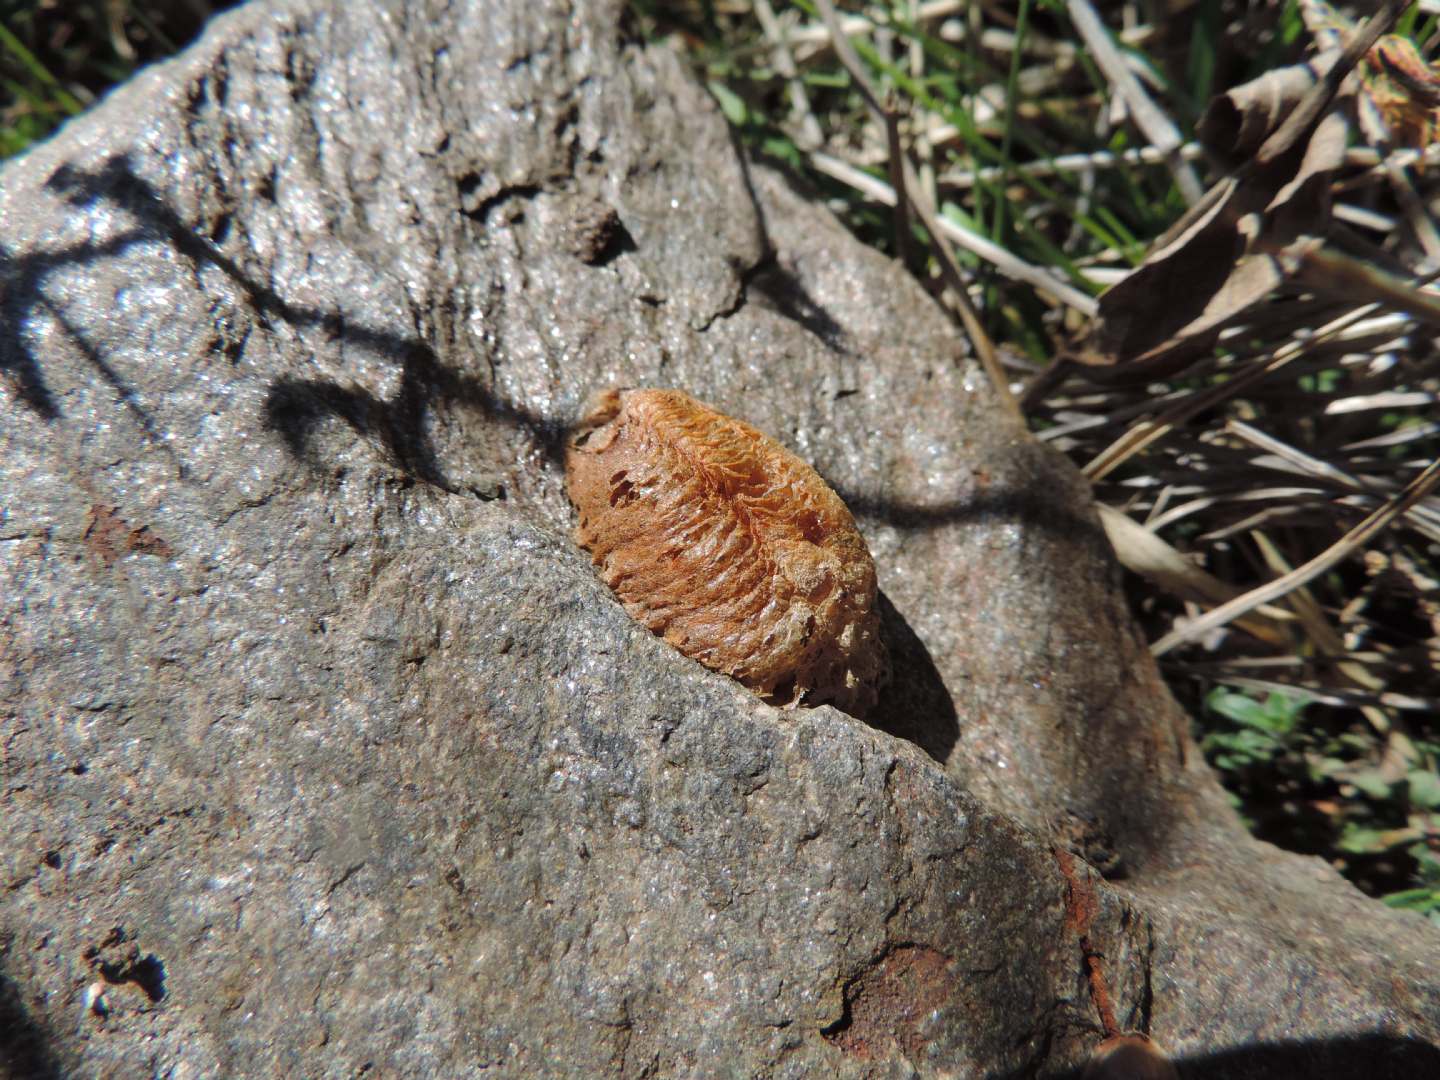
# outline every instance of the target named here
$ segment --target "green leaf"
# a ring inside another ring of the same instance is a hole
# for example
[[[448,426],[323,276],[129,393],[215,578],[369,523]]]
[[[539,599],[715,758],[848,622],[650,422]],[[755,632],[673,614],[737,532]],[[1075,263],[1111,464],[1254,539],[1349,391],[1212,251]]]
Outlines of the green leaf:
[[[1206,698],[1206,705],[1213,712],[1228,719],[1243,723],[1252,723],[1262,714],[1262,705],[1250,696],[1216,687]]]
[[[1422,841],[1407,848],[1407,853],[1417,860],[1418,868],[1418,875],[1419,879],[1430,884],[1440,886],[1440,853],[1430,847],[1428,843]]]
[[[1389,894],[1382,899],[1385,904],[1393,908],[1429,912],[1440,909],[1440,890],[1429,888],[1416,888]]]
[[[1355,773],[1345,778],[1350,783],[1372,799],[1379,801],[1389,799],[1391,792],[1391,783],[1376,769],[1367,769]]]
[[[1409,773],[1407,777],[1409,798],[1411,804],[1433,810],[1440,807],[1440,778],[1434,771],[1424,770],[1416,770]]]
[[[1340,850],[1355,854],[1371,854],[1386,850],[1391,846],[1389,835],[1385,830],[1364,827],[1351,823],[1346,825],[1342,835],[1337,845]]]
[[[706,85],[720,106],[728,122],[734,126],[744,126],[748,117],[748,109],[743,100],[726,86],[720,82],[712,80]]]
[[[13,57],[35,78],[49,88],[59,106],[70,115],[78,115],[85,108],[72,94],[68,92],[36,56],[4,24],[0,22],[0,46]]]

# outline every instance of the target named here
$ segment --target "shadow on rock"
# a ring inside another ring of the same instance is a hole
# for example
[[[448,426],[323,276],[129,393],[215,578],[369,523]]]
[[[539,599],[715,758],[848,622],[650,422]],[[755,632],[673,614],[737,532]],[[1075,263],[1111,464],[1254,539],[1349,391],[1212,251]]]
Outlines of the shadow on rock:
[[[1016,524],[1026,529],[1080,543],[1108,558],[1109,545],[1096,519],[1088,513],[1077,513],[1071,508],[1069,499],[1056,497],[1053,491],[1011,487],[975,493],[966,497],[933,504],[910,503],[892,499],[880,499],[837,486],[837,492],[857,519],[874,519],[904,529],[919,532],[955,524]],[[1036,446],[1037,452],[1050,458],[1050,450]],[[1045,466],[1047,470],[1055,468],[1052,459]],[[1037,466],[1033,475],[1044,477]]]
[[[853,353],[842,327],[806,291],[796,276],[778,263],[772,255],[753,269],[746,280],[747,289],[761,301],[782,316],[801,326],[809,333],[823,341],[827,347],[836,352]]]
[[[0,972],[0,1076],[20,1078],[27,1080],[58,1080],[65,1074],[51,1049],[49,1033],[33,1019],[24,1006],[19,989]]]
[[[386,358],[402,369],[395,392],[387,398],[326,379],[279,377],[268,388],[262,422],[279,435],[291,456],[312,463],[311,435],[326,419],[337,418],[385,448],[397,467],[418,480],[454,491],[428,433],[428,416],[437,405],[453,404],[479,412],[497,423],[528,430],[553,463],[560,463],[569,418],[547,416],[496,395],[481,379],[442,362],[432,345],[419,336],[399,335],[344,318],[341,313],[292,304],[249,273],[200,230],[182,220],[153,184],[137,174],[128,156],[120,154],[91,170],[64,164],[45,184],[78,210],[102,201],[126,210],[136,221],[130,230],[99,244],[78,244],[59,250],[17,256],[0,249],[0,282],[5,285],[0,323],[0,372],[7,372],[20,400],[49,422],[61,417],[59,406],[22,331],[27,319],[37,307],[51,311],[97,373],[114,390],[153,441],[164,444],[162,426],[140,409],[138,398],[122,377],[43,292],[48,274],[63,266],[122,255],[132,246],[162,239],[195,263],[214,266],[238,287],[262,321],[275,317],[294,327],[313,327]],[[1053,500],[1023,492],[952,500],[934,505],[912,505],[841,490],[853,512],[917,531],[990,518],[1015,520],[1072,535],[1077,527],[1093,529],[1093,525],[1058,513]],[[756,268],[751,286],[757,295],[837,349],[845,349],[843,329],[771,260]]]
[[[306,458],[310,432],[323,420],[335,416],[383,445],[399,467],[422,481],[451,490],[426,431],[426,415],[436,403],[453,403],[481,411],[497,422],[527,428],[555,461],[560,459],[565,423],[497,398],[479,379],[445,366],[425,340],[378,330],[344,319],[339,313],[294,305],[251,276],[211,241],[181,220],[152,184],[137,175],[123,154],[90,171],[63,165],[45,184],[78,209],[103,199],[131,213],[138,223],[132,230],[101,245],[81,245],[31,258],[5,257],[0,272],[8,280],[6,322],[11,328],[0,341],[0,367],[12,372],[22,400],[48,420],[60,415],[38,365],[16,330],[32,307],[48,303],[41,289],[46,273],[66,263],[122,254],[129,246],[162,238],[195,263],[218,267],[240,290],[261,318],[276,317],[295,327],[319,327],[331,335],[381,355],[401,367],[401,377],[393,397],[386,399],[327,380],[279,378],[272,384],[265,403],[265,424],[278,432],[294,457]],[[135,397],[74,326],[61,322],[93,365],[127,404]],[[142,427],[153,434],[153,422],[141,415]]]
[[[1420,1077],[1440,1077],[1440,1049],[1417,1040],[1383,1035],[1365,1035],[1331,1040],[1284,1042],[1234,1048],[1211,1055],[1194,1055],[1172,1059],[1182,1080],[1347,1080],[1360,1076],[1368,1080],[1415,1080]],[[1055,1075],[1054,1080],[1082,1080],[1084,1069],[1074,1069]]]
[[[926,646],[886,596],[882,592],[878,598],[883,633],[890,652],[893,674],[869,720],[872,726],[917,745],[937,762],[945,763],[958,740],[959,732],[956,708]]]

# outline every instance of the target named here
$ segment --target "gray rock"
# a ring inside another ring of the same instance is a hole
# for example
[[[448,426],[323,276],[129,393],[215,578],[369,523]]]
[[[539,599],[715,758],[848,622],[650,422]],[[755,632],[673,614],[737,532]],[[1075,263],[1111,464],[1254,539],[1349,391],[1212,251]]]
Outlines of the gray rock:
[[[1114,566],[1076,473],[1003,418],[942,314],[902,271],[861,247],[785,178],[741,159],[715,106],[673,55],[626,40],[617,3],[295,3],[240,8],[176,61],[155,67],[1,173],[3,447],[0,451],[0,1062],[16,1075],[117,1076],[1063,1076],[1083,1063],[1102,1033],[1084,951],[1102,968],[1118,1026],[1149,1031],[1190,1076],[1421,1076],[1440,1061],[1440,943],[1425,923],[1362,898],[1326,866],[1250,840],[1226,805],[1124,610]],[[572,544],[558,461],[559,440],[592,389],[615,384],[678,386],[778,436],[826,475],[854,507],[876,555],[897,676],[873,728],[830,708],[779,712],[676,653],[629,620]]]

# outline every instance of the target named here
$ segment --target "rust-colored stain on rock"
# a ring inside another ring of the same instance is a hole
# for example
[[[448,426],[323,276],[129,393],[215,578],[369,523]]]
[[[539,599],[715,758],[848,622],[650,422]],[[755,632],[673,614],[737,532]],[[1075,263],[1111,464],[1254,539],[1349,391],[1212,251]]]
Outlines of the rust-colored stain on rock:
[[[570,439],[566,461],[567,488],[579,514],[578,540],[629,613],[686,655],[736,679],[777,705],[832,703],[858,717],[871,708],[888,673],[888,660],[880,638],[874,563],[847,507],[809,465],[751,426],[724,415],[677,390],[609,390],[598,396]]]
[[[91,507],[82,539],[86,546],[98,556],[107,568],[112,566],[126,553],[135,552],[167,558],[174,556],[173,548],[144,525],[133,529],[120,517],[117,507],[97,504]]]
[[[947,957],[925,945],[897,945],[846,987],[844,996],[845,1014],[838,1023],[822,1031],[822,1037],[849,1055],[864,1059],[883,1057],[895,1046],[914,1060],[922,1054],[926,1041],[924,1026],[927,1016],[948,1002],[954,990]]]

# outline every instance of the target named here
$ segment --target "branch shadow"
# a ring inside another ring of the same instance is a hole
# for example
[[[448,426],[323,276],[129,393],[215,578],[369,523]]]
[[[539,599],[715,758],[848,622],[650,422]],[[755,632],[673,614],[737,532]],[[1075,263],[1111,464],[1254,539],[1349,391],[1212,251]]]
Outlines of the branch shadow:
[[[40,305],[50,310],[103,381],[110,386],[149,436],[163,442],[163,437],[120,374],[44,292],[46,276],[68,262],[122,255],[133,244],[164,242],[197,267],[216,267],[239,291],[264,325],[277,319],[294,328],[319,328],[329,336],[376,354],[400,368],[395,390],[387,397],[328,378],[274,377],[264,395],[261,424],[276,433],[291,457],[319,469],[314,438],[317,428],[335,418],[380,447],[396,467],[413,479],[455,492],[429,431],[431,412],[445,405],[476,411],[490,421],[526,431],[555,467],[560,465],[571,418],[545,415],[495,394],[481,378],[445,364],[424,337],[380,330],[346,318],[340,312],[292,304],[220,249],[211,237],[182,220],[157,189],[137,173],[128,155],[115,155],[91,170],[63,164],[46,182],[46,187],[79,211],[103,202],[126,212],[134,222],[129,230],[105,243],[9,260],[5,304],[11,316],[0,330],[0,361],[15,375],[21,400],[49,421],[60,416],[60,410],[19,330],[25,313]],[[888,599],[882,599],[882,616],[896,675],[881,698],[874,725],[915,743],[937,761],[947,760],[959,737],[955,705],[922,641]],[[1057,511],[1053,501],[1027,491],[988,493],[934,505],[909,504],[844,490],[839,493],[858,515],[917,530],[982,521],[1010,521],[1073,538],[1079,530],[1095,530],[1094,524]],[[764,236],[766,256],[747,282],[758,298],[832,347],[846,350],[846,333],[775,260],[773,248]]]
[[[853,355],[855,350],[844,329],[805,289],[797,276],[780,264],[772,252],[745,275],[744,280],[747,293],[784,318],[799,325],[819,339],[834,352]]]
[[[399,468],[421,481],[453,491],[426,431],[426,416],[436,403],[453,403],[477,410],[493,421],[529,429],[552,461],[560,461],[566,424],[494,396],[480,379],[443,365],[432,346],[419,336],[400,335],[347,320],[339,313],[292,304],[251,276],[207,238],[182,221],[152,184],[137,175],[127,155],[117,155],[92,171],[64,164],[45,185],[78,209],[103,200],[132,214],[138,227],[101,246],[82,245],[27,260],[13,260],[0,271],[8,274],[6,336],[0,339],[0,366],[14,371],[21,399],[48,420],[60,415],[35,359],[26,348],[17,330],[30,307],[41,303],[55,309],[43,292],[44,276],[64,263],[120,254],[134,244],[160,239],[197,265],[213,266],[225,274],[264,322],[275,317],[296,328],[318,328],[347,343],[372,351],[400,368],[401,376],[393,396],[387,399],[325,379],[278,378],[269,386],[264,407],[264,425],[278,433],[292,456],[309,461],[309,438],[317,425],[332,416],[382,445]],[[133,409],[136,397],[76,326],[61,324],[78,342],[90,363]],[[154,432],[154,424],[142,412],[137,416],[146,432]]]
[[[321,328],[329,335],[374,352],[402,370],[396,391],[388,399],[326,379],[276,378],[267,391],[263,418],[296,459],[307,459],[314,428],[333,417],[386,447],[396,464],[417,479],[450,489],[426,428],[425,417],[436,404],[457,404],[477,410],[495,422],[528,430],[555,464],[563,459],[563,440],[574,418],[545,415],[494,394],[482,379],[444,364],[424,339],[377,329],[346,319],[338,312],[294,305],[260,282],[177,215],[151,183],[137,175],[127,155],[116,155],[91,171],[63,164],[45,184],[79,210],[102,200],[127,211],[136,220],[135,228],[102,244],[88,244],[17,258],[0,250],[0,274],[6,282],[0,326],[0,366],[17,382],[20,400],[48,420],[60,417],[60,410],[20,332],[26,313],[40,305],[59,312],[42,288],[47,275],[63,265],[122,254],[132,245],[161,240],[198,265],[212,266],[224,273],[263,320],[278,319],[295,328]],[[1023,491],[923,505],[878,498],[862,492],[837,491],[856,514],[915,530],[986,519],[1007,519],[1067,535],[1094,524],[1057,513],[1053,502]],[[844,331],[777,266],[761,273],[755,287],[781,312],[837,348],[844,348]],[[131,409],[139,409],[134,392],[76,326],[62,318],[61,326],[79,342],[89,362]],[[157,425],[141,411],[136,418],[152,433]]]
[[[1068,507],[1053,492],[1027,487],[996,488],[965,497],[929,504],[877,498],[867,493],[831,485],[856,518],[875,520],[901,529],[918,532],[960,524],[1012,524],[1072,542],[1087,549],[1102,550],[1108,545],[1097,519]]]
[[[60,418],[59,406],[44,379],[39,365],[24,340],[25,321],[35,307],[43,305],[54,311],[43,291],[43,283],[52,271],[70,264],[119,254],[139,239],[135,234],[126,234],[101,244],[80,244],[54,251],[17,256],[0,245],[0,283],[4,284],[0,298],[0,372],[12,385],[19,400],[47,422]],[[101,374],[109,381],[114,378],[114,373],[102,370]]]
[[[772,239],[765,202],[757,191],[752,170],[752,151],[746,148],[737,129],[729,128],[729,138],[753,212],[761,255],[758,262],[742,274],[746,300],[757,301],[820,339],[833,352],[854,356],[855,349],[844,327],[810,295],[797,276],[780,263],[778,250]],[[772,161],[771,168],[787,182],[791,182],[790,171]]]

